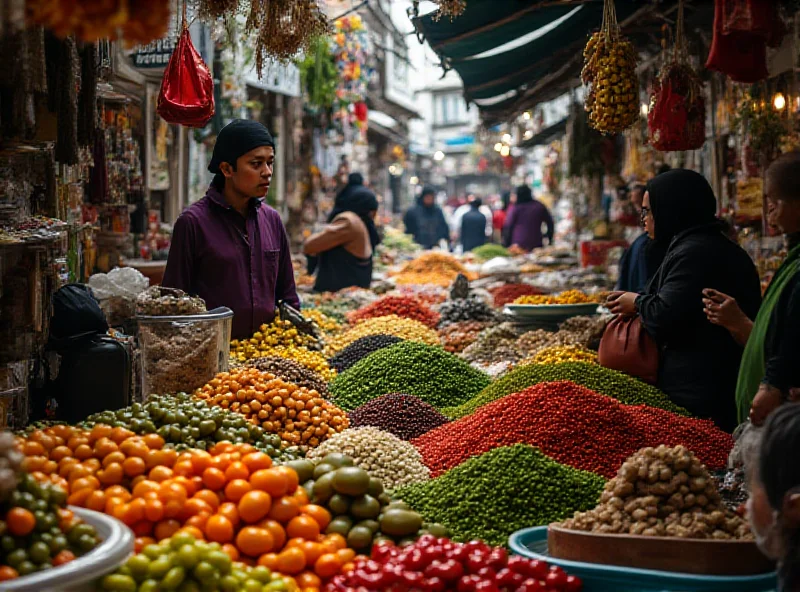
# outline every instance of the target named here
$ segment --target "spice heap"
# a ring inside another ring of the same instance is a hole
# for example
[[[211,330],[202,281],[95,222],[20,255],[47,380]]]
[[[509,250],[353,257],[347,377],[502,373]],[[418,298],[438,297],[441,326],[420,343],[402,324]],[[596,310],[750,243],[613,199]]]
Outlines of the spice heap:
[[[576,304],[599,303],[598,296],[590,296],[579,290],[569,290],[559,294],[553,295],[524,295],[519,297],[513,301],[514,304],[525,305],[561,305]]]
[[[732,438],[708,421],[687,418],[643,406],[628,406],[569,382],[540,384],[482,407],[473,414],[429,432],[413,441],[433,475],[437,476],[470,458],[500,446],[522,443],[538,447],[547,455],[564,464],[611,478],[624,459],[640,448],[664,443],[688,446],[712,468],[723,468],[733,444]]]
[[[625,374],[586,362],[569,362],[558,364],[533,364],[516,368],[489,386],[476,396],[459,407],[440,409],[449,418],[459,418],[470,414],[482,406],[512,393],[519,392],[528,387],[544,382],[569,381],[587,388],[597,393],[616,399],[622,403],[630,405],[643,404],[688,416],[688,411],[672,403],[664,393],[654,387]]]
[[[463,274],[469,279],[474,279],[474,275],[469,273],[453,256],[437,252],[427,251],[406,264],[400,271],[395,274],[394,279],[397,285],[412,284],[433,284],[444,287],[449,286],[459,274]]]
[[[278,357],[294,361],[302,366],[311,370],[320,375],[326,381],[330,380],[336,375],[336,371],[330,367],[324,355],[320,352],[316,351],[312,351],[304,347],[291,347],[279,346],[262,351],[263,357]]]
[[[481,245],[472,250],[471,253],[480,261],[487,261],[497,257],[505,257],[509,256],[509,251],[501,245],[494,243],[486,243],[488,244]]]
[[[549,566],[542,561],[529,559],[518,556],[509,557],[504,547],[493,548],[480,541],[474,541],[464,544],[429,535],[421,537],[417,542],[401,548],[382,544],[374,546],[370,557],[357,559],[351,571],[333,578],[324,592],[335,592],[339,590],[358,590],[362,592],[381,592],[395,589],[398,579],[404,588],[429,591],[444,590],[490,590],[494,592],[508,592],[546,590],[557,592],[579,592],[582,588],[582,581],[575,576],[568,575],[557,566]]]
[[[271,324],[262,324],[250,339],[236,340],[231,341],[231,355],[243,361],[256,357],[267,357],[274,348],[283,348],[287,349],[312,346],[315,350],[318,346],[317,340],[312,336],[300,333],[289,320],[281,320],[277,313]]]
[[[357,339],[329,360],[330,365],[339,372],[343,372],[365,357],[378,350],[395,344],[403,340],[393,335],[380,335],[371,335]]]
[[[429,306],[440,304],[446,300],[449,292],[442,287],[430,284],[424,284],[422,285],[402,285],[391,291],[386,295],[401,296],[410,296],[418,299]]]
[[[315,322],[324,333],[332,333],[340,330],[342,326],[340,322],[334,318],[327,315],[319,309],[310,308],[302,311],[303,316],[308,320]]]
[[[448,422],[448,419],[429,404],[414,396],[400,393],[392,393],[380,397],[364,404],[348,414],[351,427],[372,426],[391,433],[403,440],[412,440]]]
[[[523,296],[542,295],[541,291],[533,286],[523,283],[515,283],[511,284],[505,284],[496,288],[490,289],[493,298],[494,306],[499,308],[513,302],[518,298]]]
[[[432,329],[436,327],[439,322],[439,314],[434,312],[425,304],[413,297],[399,296],[384,296],[383,298],[352,313],[348,314],[348,321],[352,324],[356,324],[365,319],[394,315],[415,320]]]
[[[612,316],[608,315],[578,316],[565,320],[559,327],[559,333],[564,333],[570,335],[578,345],[585,347],[592,348],[593,342],[599,341],[605,331],[606,327]]]
[[[484,330],[473,344],[465,348],[460,357],[470,362],[490,363],[505,362],[515,362],[521,359],[521,354],[516,347],[516,341],[518,337],[518,333],[511,323],[504,323]]]
[[[389,433],[374,427],[350,428],[334,436],[316,448],[309,451],[307,458],[313,461],[321,461],[330,453],[340,453],[352,458],[355,465],[366,471],[370,477],[380,480],[387,489],[391,490],[410,484],[426,481],[430,478],[430,472],[423,463],[420,454],[414,446]]]
[[[587,509],[595,505],[605,482],[600,476],[561,465],[533,447],[520,444],[514,446],[498,448],[469,460],[435,479],[398,490],[394,494],[422,514],[427,520],[439,522],[451,530],[454,539],[460,541],[479,539],[494,545],[505,545],[512,533],[523,528],[546,524],[563,519],[579,508]]]
[[[410,341],[404,341],[371,354],[340,375],[329,384],[329,391],[334,402],[347,410],[352,410],[371,400],[391,392],[403,392],[414,395],[437,408],[457,405],[466,401],[488,385],[490,381],[487,375],[471,367],[463,361],[438,347]]]
[[[585,513],[576,513],[574,517],[564,522],[562,526],[569,529],[605,533],[725,540],[753,538],[745,520],[725,509],[720,496],[707,470],[695,456],[684,445],[671,448],[663,445],[656,448],[646,448],[635,453],[621,466],[617,475],[606,484],[598,507]]]
[[[254,368],[245,368],[229,373],[221,373],[196,393],[197,397],[211,405],[216,405],[240,413],[255,425],[260,425],[266,432],[278,434],[285,446],[316,446],[334,434],[347,428],[349,423],[345,414],[338,408],[324,400],[318,393],[284,381]]]
[[[202,314],[206,311],[206,303],[200,298],[192,297],[181,290],[159,286],[152,286],[138,296],[136,302],[136,310],[138,315],[149,316],[172,316]]]
[[[256,358],[247,362],[246,366],[255,368],[263,372],[267,372],[274,375],[278,378],[301,387],[318,392],[322,397],[327,397],[328,393],[326,381],[320,374],[310,369],[291,359],[274,356],[275,357]]]
[[[529,358],[522,363],[547,364],[557,364],[567,362],[580,362],[597,363],[597,353],[577,346],[552,346],[543,349],[530,358]]]
[[[153,396],[144,404],[136,403],[131,406],[115,411],[105,411],[89,416],[83,425],[90,429],[99,424],[126,429],[140,435],[155,433],[162,438],[166,444],[179,450],[189,448],[207,450],[220,441],[250,444],[274,458],[282,458],[280,438],[273,433],[267,433],[260,427],[249,422],[241,415],[220,406],[211,406],[185,393],[178,393],[177,395]]]
[[[518,338],[515,345],[521,355],[530,357],[534,356],[543,350],[553,347],[566,347],[578,345],[573,334],[562,331],[554,332],[547,331],[543,329],[536,329],[525,333]]]
[[[346,332],[331,339],[326,348],[326,356],[332,357],[360,338],[372,335],[392,335],[405,340],[414,341],[434,345],[440,343],[436,332],[415,320],[402,318],[395,315],[383,316],[362,321]]]
[[[441,316],[440,326],[445,326],[451,323],[466,321],[489,322],[494,322],[497,318],[495,313],[489,305],[481,299],[475,295],[471,295],[465,298],[461,298],[450,300],[442,304],[439,308],[439,312]]]
[[[490,325],[488,323],[477,321],[459,321],[461,322],[450,323],[441,328],[438,333],[440,337],[441,343],[445,350],[451,353],[457,354],[476,341],[480,333]]]

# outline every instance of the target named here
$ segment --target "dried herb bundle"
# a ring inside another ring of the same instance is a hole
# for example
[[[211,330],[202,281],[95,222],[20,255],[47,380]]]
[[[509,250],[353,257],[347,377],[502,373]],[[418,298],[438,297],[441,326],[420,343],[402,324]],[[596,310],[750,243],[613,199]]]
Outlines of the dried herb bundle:
[[[446,16],[452,19],[463,14],[466,8],[466,0],[433,0],[438,4],[439,8],[435,18],[437,21],[441,19],[441,17]]]
[[[316,0],[251,0],[250,13],[247,20],[246,29],[255,33],[256,37],[255,57],[257,70],[260,75],[264,62],[270,57],[283,61],[293,59],[302,48],[309,48],[314,38],[331,32],[326,16]]]

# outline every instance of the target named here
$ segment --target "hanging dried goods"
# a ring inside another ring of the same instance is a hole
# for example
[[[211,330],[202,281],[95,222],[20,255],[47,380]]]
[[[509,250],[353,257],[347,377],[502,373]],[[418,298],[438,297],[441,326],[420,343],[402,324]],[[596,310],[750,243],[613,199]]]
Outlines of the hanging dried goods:
[[[617,19],[613,0],[605,0],[603,20],[601,30],[591,36],[584,50],[584,67],[582,73],[582,79],[588,90],[585,100],[585,108],[589,115],[589,123],[592,128],[605,134],[613,134],[621,132],[635,124],[639,117],[638,77],[636,72],[637,58],[636,51],[632,43],[621,34]]]
[[[459,404],[467,400],[489,384],[489,377],[441,348],[411,341],[404,341],[371,354],[340,375],[328,385],[332,400],[346,410],[352,410],[387,393],[402,392],[417,396],[434,407],[451,406]]]
[[[435,479],[398,490],[394,494],[419,512],[428,520],[439,522],[450,530],[454,539],[458,541],[477,539],[496,545],[505,545],[510,535],[520,529],[545,524],[564,519],[578,508],[589,508],[595,505],[605,482],[602,477],[559,464],[534,447],[522,444],[498,448],[471,459]]]
[[[368,402],[347,414],[352,427],[372,426],[391,433],[401,439],[408,441],[444,424],[450,421],[433,407],[416,396],[399,393],[391,393]]]
[[[413,441],[433,475],[437,476],[471,458],[500,446],[522,443],[538,447],[546,454],[563,464],[609,477],[613,476],[622,462],[640,448],[662,444],[687,446],[712,469],[720,469],[726,466],[728,455],[733,445],[731,436],[717,428],[710,421],[688,418],[645,406],[628,406],[570,382],[554,382],[541,384],[510,395],[480,408],[473,414],[433,430]]]
[[[689,416],[688,411],[672,403],[664,393],[654,387],[620,372],[604,368],[598,365],[584,362],[568,362],[559,364],[534,364],[518,367],[486,388],[476,396],[458,407],[440,408],[443,414],[451,418],[459,418],[470,414],[482,406],[512,393],[519,392],[528,387],[544,382],[553,382],[566,380],[585,387],[597,393],[611,397],[625,404],[632,405],[642,404]]]
[[[569,529],[605,533],[725,540],[753,538],[747,522],[724,507],[718,491],[706,468],[689,449],[683,446],[670,447],[662,445],[655,448],[645,448],[637,452],[622,464],[616,476],[606,484],[598,506],[588,512],[580,513],[565,521],[562,526]]]
[[[359,339],[363,337],[374,335],[392,335],[404,340],[419,342],[431,345],[435,345],[439,343],[438,335],[435,331],[417,321],[392,315],[383,317],[378,317],[362,321],[352,328],[330,340],[326,347],[325,352],[328,357],[334,356]]]
[[[330,33],[330,25],[323,9],[317,0],[250,0],[250,7],[245,27],[247,31],[255,34],[255,44],[254,48],[257,72],[260,78],[264,66],[271,57],[284,62],[295,58],[302,49],[309,49],[314,39]]]
[[[334,434],[347,428],[349,424],[345,413],[321,397],[318,393],[284,381],[254,368],[243,368],[229,373],[221,373],[196,392],[196,396],[210,405],[217,405],[241,414],[255,425],[260,425],[267,433],[278,434],[285,446],[316,446]]]
[[[324,457],[330,454],[337,453],[345,455],[353,459],[354,464],[368,473],[370,477],[377,479],[389,490],[419,482],[427,481],[430,477],[429,469],[423,464],[421,456],[415,447],[390,433],[371,426],[350,428],[332,437],[308,453],[307,458],[318,463],[324,462]]]
[[[432,311],[429,307],[413,297],[397,296],[385,296],[380,299],[348,315],[348,321],[354,325],[365,319],[394,315],[415,320],[431,328],[435,328],[439,322],[440,315]]]
[[[267,372],[285,381],[317,392],[323,397],[327,397],[328,393],[327,388],[327,381],[318,373],[289,358],[274,356],[275,357],[255,358],[247,362],[245,366],[254,367],[263,372]]]

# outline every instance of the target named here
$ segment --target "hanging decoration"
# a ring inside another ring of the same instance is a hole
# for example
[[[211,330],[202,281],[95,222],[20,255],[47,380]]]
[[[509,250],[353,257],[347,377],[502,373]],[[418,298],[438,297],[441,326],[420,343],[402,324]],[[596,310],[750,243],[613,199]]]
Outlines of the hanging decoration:
[[[632,126],[639,119],[638,82],[636,71],[637,59],[634,46],[629,40],[621,35],[613,0],[605,0],[601,30],[592,35],[584,50],[584,66],[581,77],[588,90],[584,106],[589,115],[589,122],[591,127],[605,134],[619,133]]]
[[[648,114],[649,141],[652,146],[660,151],[678,151],[699,149],[705,143],[705,101],[703,95],[703,82],[688,62],[684,29],[684,0],[679,0],[679,6],[674,49],[671,57],[664,66],[655,81]]]
[[[213,78],[209,69],[192,43],[186,18],[186,0],[184,0],[183,11],[182,32],[164,74],[158,100],[157,112],[167,122],[197,128],[204,127],[215,113]]]
[[[340,104],[347,105],[365,100],[371,71],[368,65],[368,57],[371,51],[371,47],[368,31],[360,16],[353,15],[338,19],[334,24],[335,33],[332,39],[334,58],[339,76],[339,85],[336,91],[336,98]]]
[[[456,17],[461,16],[466,9],[466,0],[433,0],[439,7],[434,19],[434,20],[439,21],[444,16],[449,17],[451,21]]]
[[[780,16],[778,3],[761,0],[715,0],[715,14],[712,44],[706,64],[707,69],[718,71],[741,83],[754,83],[765,79],[769,76],[766,60],[766,47],[779,47],[787,30]]]
[[[91,42],[103,39],[117,40],[122,38],[130,45],[145,44],[163,37],[167,32],[170,19],[170,2],[163,0],[106,0],[101,2],[97,0],[28,0],[26,4],[29,21],[43,26],[49,29],[56,35],[63,38],[74,34],[78,40]]]
[[[317,37],[312,43],[312,48],[298,64],[302,83],[307,99],[307,103],[310,108],[315,110],[332,108],[336,100],[336,91],[339,80],[338,72],[334,58],[330,41],[328,37]]]
[[[264,64],[271,58],[284,62],[295,58],[302,49],[310,50],[314,38],[329,33],[329,24],[325,13],[316,0],[251,0],[249,13],[246,23],[246,30],[255,33],[255,47],[256,67],[260,77]]]

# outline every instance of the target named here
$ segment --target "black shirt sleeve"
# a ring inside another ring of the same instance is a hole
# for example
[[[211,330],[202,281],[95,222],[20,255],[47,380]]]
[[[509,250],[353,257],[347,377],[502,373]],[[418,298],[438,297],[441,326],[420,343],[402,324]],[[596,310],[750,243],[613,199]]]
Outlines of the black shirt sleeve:
[[[764,382],[784,392],[796,387],[800,386],[800,273],[796,273],[790,283],[784,288],[777,305],[771,316],[767,342],[765,346],[766,365]]]

